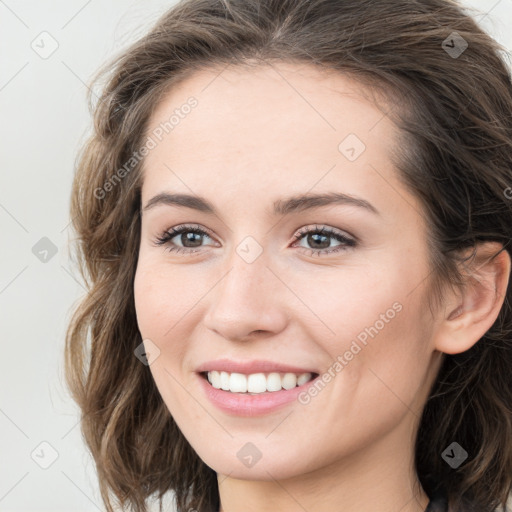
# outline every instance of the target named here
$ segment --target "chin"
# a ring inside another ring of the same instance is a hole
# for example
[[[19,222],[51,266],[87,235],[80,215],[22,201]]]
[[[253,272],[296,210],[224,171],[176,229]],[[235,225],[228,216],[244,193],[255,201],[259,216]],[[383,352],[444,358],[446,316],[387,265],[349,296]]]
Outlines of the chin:
[[[255,461],[246,460],[244,463],[244,451],[239,456],[237,455],[243,448],[246,444],[239,441],[235,441],[236,448],[232,449],[224,447],[222,454],[209,452],[207,456],[198,452],[202,460],[218,474],[228,476],[235,479],[261,481],[290,479],[314,470],[315,468],[311,460],[304,459],[303,454],[300,450],[290,448],[289,452],[269,449],[267,454],[265,449],[260,450],[261,458]],[[245,453],[249,453],[254,448],[246,448]],[[227,454],[233,451],[233,456],[227,456]],[[249,445],[250,441],[246,443]]]

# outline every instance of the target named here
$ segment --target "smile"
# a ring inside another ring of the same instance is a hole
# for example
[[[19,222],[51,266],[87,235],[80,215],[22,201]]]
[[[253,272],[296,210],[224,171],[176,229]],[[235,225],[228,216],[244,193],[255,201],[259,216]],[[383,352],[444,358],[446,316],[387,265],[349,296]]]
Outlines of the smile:
[[[317,374],[308,372],[298,374],[289,372],[285,373],[278,372],[245,374],[234,372],[218,371],[214,370],[201,373],[215,389],[219,389],[233,393],[254,394],[258,394],[268,392],[277,392],[283,390],[289,390],[305,384],[317,376]]]
[[[249,374],[222,372],[213,370],[209,372],[197,373],[200,386],[206,398],[217,408],[223,412],[233,416],[253,417],[271,413],[293,403],[299,404],[298,397],[300,393],[304,392],[320,378],[319,374],[311,372],[298,374],[288,373],[281,374],[277,372]],[[226,388],[229,383],[229,389],[222,389],[222,383]],[[260,391],[249,391],[255,389]],[[208,378],[209,373],[211,382]]]

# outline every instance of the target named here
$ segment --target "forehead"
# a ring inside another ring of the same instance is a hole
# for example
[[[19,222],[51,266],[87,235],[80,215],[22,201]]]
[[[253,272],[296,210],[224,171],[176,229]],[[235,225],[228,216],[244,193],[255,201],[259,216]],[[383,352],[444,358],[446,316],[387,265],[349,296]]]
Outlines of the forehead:
[[[300,64],[280,63],[266,66],[250,67],[219,67],[197,71],[168,91],[155,109],[148,125],[147,136],[160,139],[144,160],[143,197],[161,192],[163,188],[178,189],[182,192],[208,194],[207,189],[216,186],[240,194],[240,187],[254,192],[286,187],[290,193],[310,190],[317,182],[323,191],[330,188],[341,190],[346,185],[359,193],[382,185],[384,181],[392,180],[398,186],[389,154],[398,130],[385,113],[381,95],[377,104],[372,100],[373,96],[358,82],[337,72]],[[191,97],[196,105],[189,108]]]
[[[241,135],[236,138],[237,145],[241,143],[244,135],[281,136],[279,140],[301,140],[301,134],[317,133],[321,135],[330,132],[338,138],[348,131],[362,136],[384,118],[386,106],[377,106],[374,101],[369,101],[370,91],[354,80],[335,71],[303,64],[279,63],[263,66],[235,66],[207,68],[195,72],[168,90],[150,118],[148,133],[169,121],[174,111],[180,114],[182,109],[189,111],[185,104],[192,96],[198,103],[165,133],[174,139],[192,135],[191,129],[200,125],[205,129],[193,134],[193,139],[202,143],[213,137],[219,138],[224,134],[227,140],[235,133]],[[380,94],[379,102],[384,104],[384,95]],[[221,133],[213,130],[219,127],[225,128]]]

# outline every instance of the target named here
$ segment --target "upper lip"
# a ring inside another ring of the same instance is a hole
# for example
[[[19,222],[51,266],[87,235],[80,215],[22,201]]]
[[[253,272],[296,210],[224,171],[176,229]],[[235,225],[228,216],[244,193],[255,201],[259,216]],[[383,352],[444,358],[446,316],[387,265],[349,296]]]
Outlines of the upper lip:
[[[219,359],[205,362],[195,370],[200,373],[214,370],[219,371],[231,372],[245,374],[278,372],[283,373],[293,373],[297,374],[308,373],[317,373],[314,370],[297,366],[287,365],[277,362],[265,360],[261,360],[241,361],[239,362],[228,359]]]

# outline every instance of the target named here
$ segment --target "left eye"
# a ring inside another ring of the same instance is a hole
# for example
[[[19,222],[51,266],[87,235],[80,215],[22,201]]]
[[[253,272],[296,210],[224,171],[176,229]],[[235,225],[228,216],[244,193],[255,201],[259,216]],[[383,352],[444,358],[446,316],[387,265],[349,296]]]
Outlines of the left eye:
[[[310,249],[301,246],[302,249],[306,249],[317,255],[332,253],[342,251],[356,246],[356,241],[342,233],[326,227],[317,227],[313,228],[307,228],[300,231],[294,238],[295,241],[305,239],[307,243],[315,245]],[[186,226],[178,226],[165,231],[155,242],[156,246],[167,245],[169,246],[165,249],[171,252],[177,252],[194,253],[199,251],[193,249],[200,247],[204,237],[211,238],[208,232],[198,227]],[[329,239],[334,239],[340,242],[340,245],[333,249],[326,250],[330,245]],[[173,240],[175,237],[183,245],[177,245]]]
[[[315,229],[310,228],[306,228],[300,231],[293,239],[298,240],[305,239],[306,242],[315,246],[310,250],[312,255],[319,255],[340,252],[356,246],[357,244],[355,240],[342,233],[327,227],[320,227],[316,226]],[[330,245],[329,239],[335,239],[341,243],[333,249],[326,250]],[[316,244],[320,244],[320,247],[316,246]]]

